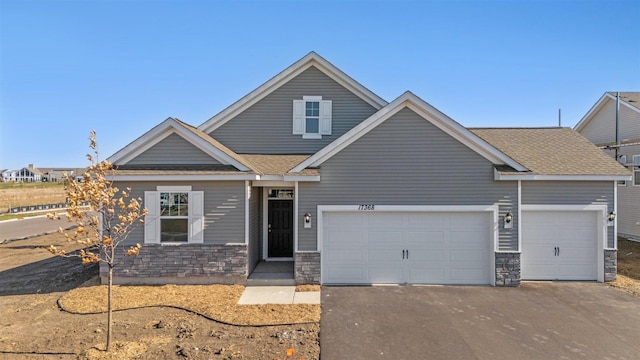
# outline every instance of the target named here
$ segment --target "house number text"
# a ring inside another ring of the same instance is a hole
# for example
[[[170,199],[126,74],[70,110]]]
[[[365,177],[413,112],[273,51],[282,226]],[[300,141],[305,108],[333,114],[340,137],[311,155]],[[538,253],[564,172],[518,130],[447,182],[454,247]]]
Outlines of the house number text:
[[[363,205],[359,205],[358,210],[366,211],[369,210],[375,210],[375,205],[371,204],[361,204]]]

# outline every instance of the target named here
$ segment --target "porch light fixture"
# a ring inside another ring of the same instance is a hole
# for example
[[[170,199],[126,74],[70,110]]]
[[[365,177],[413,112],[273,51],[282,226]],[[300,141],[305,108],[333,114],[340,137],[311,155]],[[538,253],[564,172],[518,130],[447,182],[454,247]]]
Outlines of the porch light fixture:
[[[304,216],[304,228],[311,228],[311,214],[309,213],[305,213]]]
[[[612,210],[608,215],[608,220],[609,222],[613,222],[615,220],[616,216],[616,215]]]
[[[505,215],[504,219],[505,223],[509,224],[510,223],[512,222],[513,218],[512,214],[511,212],[507,212]]]
[[[512,220],[513,222],[513,216],[511,212],[507,212],[504,217],[504,228],[507,229],[511,229],[513,226]]]

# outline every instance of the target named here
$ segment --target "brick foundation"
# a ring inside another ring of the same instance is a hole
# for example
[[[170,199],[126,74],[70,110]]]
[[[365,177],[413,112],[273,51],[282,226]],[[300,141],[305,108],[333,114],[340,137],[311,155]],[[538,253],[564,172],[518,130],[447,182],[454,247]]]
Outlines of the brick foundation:
[[[320,284],[320,252],[299,252],[295,254],[295,279],[297,284]]]
[[[521,277],[521,268],[520,253],[506,252],[495,252],[495,269],[496,279],[495,286],[512,287],[516,287],[520,285]]]
[[[247,246],[243,244],[195,244],[173,245],[147,244],[140,250],[140,255],[136,257],[129,257],[122,253],[118,254],[114,274],[114,284],[164,284],[168,283],[187,284],[210,284],[214,283],[231,284],[245,284],[248,274],[248,267]],[[107,265],[101,264],[100,275],[103,283],[107,282]]]

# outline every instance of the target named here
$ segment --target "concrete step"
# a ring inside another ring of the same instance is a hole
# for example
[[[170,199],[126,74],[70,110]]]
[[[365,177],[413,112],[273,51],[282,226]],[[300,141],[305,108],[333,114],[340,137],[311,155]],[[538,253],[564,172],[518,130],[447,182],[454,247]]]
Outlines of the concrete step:
[[[295,279],[247,279],[246,286],[295,286],[296,284]]]

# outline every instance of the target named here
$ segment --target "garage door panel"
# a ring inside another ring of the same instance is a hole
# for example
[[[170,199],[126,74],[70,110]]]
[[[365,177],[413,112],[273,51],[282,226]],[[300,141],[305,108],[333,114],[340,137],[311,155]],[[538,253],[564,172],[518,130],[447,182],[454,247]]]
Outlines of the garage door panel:
[[[409,258],[406,260],[413,266],[420,266],[416,264],[425,263],[432,264],[438,264],[438,266],[442,266],[446,263],[447,255],[446,251],[443,249],[411,249],[409,253]]]
[[[364,224],[364,214],[360,213],[348,213],[332,214],[330,213],[325,216],[323,220],[324,226],[328,226],[330,228],[361,228]]]
[[[368,270],[368,274],[369,282],[373,284],[393,284],[402,283],[404,278],[404,267],[400,266],[395,267],[391,266],[377,266],[369,266]]]
[[[377,231],[367,231],[368,241],[368,247],[371,248],[402,248],[403,240],[403,231],[383,231],[379,230]]]
[[[445,213],[441,214],[435,214],[431,213],[427,214],[421,213],[415,213],[413,214],[409,214],[408,219],[408,225],[413,226],[425,227],[434,228],[445,228],[449,226],[450,220],[450,215]]]
[[[408,238],[406,242],[407,247],[413,249],[441,249],[444,245],[445,240],[445,236],[444,232],[440,231],[408,231]]]
[[[456,268],[449,271],[450,277],[449,279],[451,283],[464,284],[486,284],[487,273],[485,268]]]
[[[362,249],[353,249],[355,250],[347,249],[343,249],[339,251],[332,252],[325,254],[326,258],[326,263],[329,265],[333,265],[346,264],[350,262],[357,264],[364,264],[366,259],[365,258],[365,254]]]
[[[337,284],[344,283],[364,283],[368,280],[365,276],[364,269],[361,267],[333,266],[325,270],[327,277],[327,283],[333,283]]]
[[[473,241],[484,231],[478,230],[480,231],[450,231],[448,235],[448,239],[449,247],[453,249],[470,249],[479,250],[487,248],[487,244],[479,241]]]
[[[407,279],[407,283],[418,284],[432,284],[445,283],[444,270],[442,266],[436,267],[423,267],[415,266],[417,267],[412,267],[408,270]]]
[[[392,266],[397,263],[402,261],[402,254],[401,250],[393,248],[387,249],[370,249],[366,250],[368,263],[371,265],[379,264],[382,263],[387,265]]]
[[[381,228],[396,227],[405,225],[404,222],[404,217],[402,213],[387,213],[385,217],[375,216],[375,213],[368,213],[367,216],[369,226],[375,228]]]
[[[326,237],[326,240],[331,248],[342,249],[362,249],[366,242],[364,241],[364,237],[361,230],[348,230],[330,229]]]

